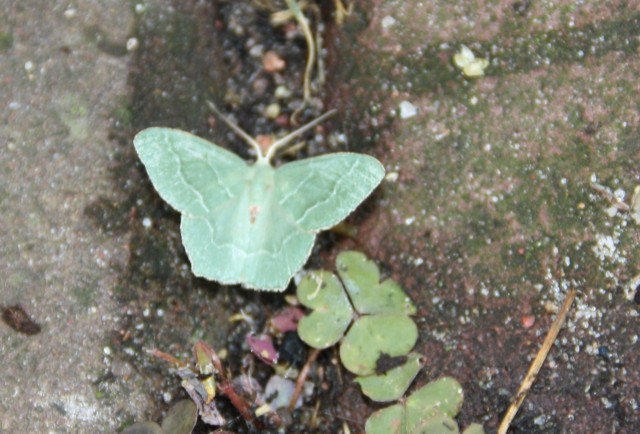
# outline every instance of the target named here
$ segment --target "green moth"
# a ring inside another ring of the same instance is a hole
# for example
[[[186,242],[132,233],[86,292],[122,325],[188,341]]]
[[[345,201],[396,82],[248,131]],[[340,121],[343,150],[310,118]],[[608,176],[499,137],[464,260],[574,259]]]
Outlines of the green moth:
[[[180,130],[154,127],[143,130],[134,137],[134,146],[155,188],[163,199],[181,213],[181,236],[195,276],[228,284],[239,284],[246,288],[273,291],[283,291],[294,274],[302,268],[309,256],[318,232],[332,227],[349,215],[380,183],[384,175],[384,169],[380,162],[371,156],[354,153],[334,153],[287,163],[277,167],[272,166],[271,160],[282,147],[333,113],[329,112],[307,125],[278,140],[263,154],[257,142],[236,125],[222,117],[225,122],[254,148],[257,155],[255,163],[249,164],[235,154],[201,138]],[[220,114],[211,103],[211,109]]]

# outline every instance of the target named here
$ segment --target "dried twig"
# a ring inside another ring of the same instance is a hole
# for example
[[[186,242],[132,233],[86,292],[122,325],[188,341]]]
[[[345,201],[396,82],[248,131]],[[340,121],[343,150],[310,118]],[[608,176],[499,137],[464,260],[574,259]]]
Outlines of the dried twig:
[[[292,120],[294,124],[297,123],[297,117],[308,104],[311,98],[311,83],[310,85],[311,76],[316,58],[316,43],[311,32],[309,24],[296,0],[286,0],[287,5],[293,14],[301,29],[307,43],[307,61],[304,75],[303,86],[303,104],[293,113]]]
[[[616,208],[621,211],[627,212],[630,210],[630,206],[620,199],[613,194],[610,189],[602,185],[595,182],[592,182],[590,185],[591,188],[611,202],[612,206]]]
[[[321,350],[313,348],[305,364],[301,370],[299,374],[297,379],[295,388],[288,408],[289,412],[292,412],[295,408],[296,403],[301,393],[303,388],[311,366],[316,359],[320,351]]]
[[[498,434],[506,434],[511,422],[517,413],[521,405],[532,386],[565,320],[567,314],[576,295],[576,291],[572,289],[567,295],[564,302],[541,347],[531,364],[512,403],[503,418],[498,429]]]
[[[218,414],[213,399],[215,397],[216,383],[210,384],[208,389],[208,383],[201,382],[198,376],[207,376],[206,380],[215,375],[217,390],[228,398],[244,419],[256,429],[263,430],[266,425],[256,418],[252,411],[252,405],[244,398],[237,393],[233,386],[232,382],[225,371],[221,361],[215,350],[200,340],[194,346],[194,352],[196,356],[197,371],[189,368],[188,364],[168,354],[156,349],[149,352],[153,355],[173,364],[182,370],[176,373],[184,379],[189,377],[187,382],[183,381],[183,385],[198,407],[205,422],[210,421],[214,424],[221,424],[225,420]],[[194,389],[201,386],[208,392],[206,400],[196,393],[189,393],[190,389]],[[210,419],[206,419],[202,411],[211,411]],[[275,417],[276,424],[282,425],[282,421]]]

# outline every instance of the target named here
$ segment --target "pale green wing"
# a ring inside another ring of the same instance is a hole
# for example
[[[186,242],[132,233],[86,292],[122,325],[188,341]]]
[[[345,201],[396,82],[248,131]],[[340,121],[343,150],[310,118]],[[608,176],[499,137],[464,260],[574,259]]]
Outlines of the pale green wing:
[[[279,205],[275,199],[275,170],[267,164],[258,163],[248,168],[247,175],[242,182],[242,191],[234,201],[215,207],[210,215],[201,218],[183,216],[181,227],[183,242],[188,255],[191,261],[194,274],[227,284],[240,284],[247,288],[266,290],[284,290],[295,272],[302,268],[310,253],[315,239],[315,232],[302,229]]]
[[[288,163],[276,169],[275,186],[276,190],[275,198],[280,208],[301,228],[311,231],[318,231],[330,228],[344,219],[372,192],[381,181],[385,172],[380,162],[373,157],[354,153],[335,153]]]
[[[240,180],[244,178],[249,167],[243,160],[236,155],[212,143],[186,132],[174,129],[153,127],[146,129],[137,134],[134,139],[134,146],[154,186],[162,198],[177,210],[191,216],[201,216],[210,215],[214,208],[234,199],[240,194],[243,187]]]
[[[291,278],[305,263],[311,251],[315,238],[315,234],[296,230],[288,225],[278,225],[274,228],[265,229],[263,225],[259,228],[252,228],[250,224],[238,223],[233,226],[234,218],[230,208],[226,212],[207,218],[197,218],[183,217],[181,225],[182,238],[195,275],[226,284],[240,284],[246,288],[273,291],[283,291],[287,286]],[[246,230],[245,234],[240,234],[238,230]],[[227,226],[231,222],[231,229]],[[266,234],[269,238],[263,239]]]

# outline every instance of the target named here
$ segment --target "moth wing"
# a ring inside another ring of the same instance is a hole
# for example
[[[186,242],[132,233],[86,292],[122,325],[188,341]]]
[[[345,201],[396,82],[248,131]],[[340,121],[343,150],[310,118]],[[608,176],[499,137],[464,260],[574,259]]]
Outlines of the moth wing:
[[[277,203],[282,210],[293,219],[297,225],[306,230],[316,232],[332,227],[344,219],[363,201],[368,197],[381,181],[385,172],[381,163],[373,157],[355,153],[334,153],[284,164],[276,170],[275,186]]]
[[[134,139],[134,146],[155,188],[163,199],[179,212],[192,216],[205,216],[220,205],[233,200],[238,194],[249,166],[238,156],[210,142],[189,133],[176,129],[153,127],[139,132]]]

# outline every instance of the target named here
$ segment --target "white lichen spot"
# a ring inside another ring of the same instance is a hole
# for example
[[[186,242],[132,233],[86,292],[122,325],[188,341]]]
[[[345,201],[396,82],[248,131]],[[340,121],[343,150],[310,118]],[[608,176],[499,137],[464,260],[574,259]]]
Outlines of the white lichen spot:
[[[405,100],[399,104],[400,112],[400,117],[401,119],[405,119],[410,118],[416,116],[417,112],[417,108],[410,102]]]
[[[396,22],[395,18],[389,15],[387,15],[381,20],[381,24],[384,29],[387,29],[394,25]]]
[[[617,250],[618,238],[613,236],[601,234],[596,234],[596,243],[592,249],[597,258],[602,261],[607,260],[613,263],[618,263],[622,264],[626,262],[626,258],[622,257]]]
[[[96,415],[100,414],[100,410],[97,406],[89,404],[85,400],[85,398],[79,395],[74,395],[70,396],[65,396],[58,398],[62,401],[67,419],[83,421],[87,422],[96,420]]]

